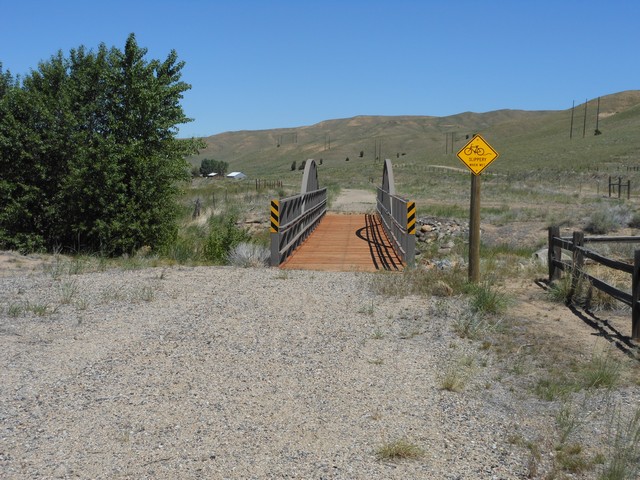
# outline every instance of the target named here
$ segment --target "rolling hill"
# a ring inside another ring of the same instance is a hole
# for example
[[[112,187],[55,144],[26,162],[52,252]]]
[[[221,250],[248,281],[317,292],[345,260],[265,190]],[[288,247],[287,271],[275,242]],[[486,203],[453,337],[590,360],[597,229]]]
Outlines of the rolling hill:
[[[462,166],[455,154],[473,133],[481,133],[500,154],[500,159],[490,166],[493,172],[517,172],[559,168],[573,170],[615,163],[631,165],[640,163],[640,89],[600,97],[597,125],[602,134],[595,136],[598,99],[576,105],[573,114],[573,131],[570,139],[572,109],[553,111],[500,110],[484,113],[467,112],[445,117],[423,116],[362,116],[324,121],[314,125],[295,128],[228,132],[204,138],[207,147],[189,160],[198,166],[203,158],[213,158],[228,162],[231,170],[241,170],[251,177],[281,178],[290,176],[292,161],[298,164],[307,158],[322,159],[328,180],[340,183],[340,179],[360,172],[364,178],[378,171],[381,159],[390,158],[406,166],[429,165]]]

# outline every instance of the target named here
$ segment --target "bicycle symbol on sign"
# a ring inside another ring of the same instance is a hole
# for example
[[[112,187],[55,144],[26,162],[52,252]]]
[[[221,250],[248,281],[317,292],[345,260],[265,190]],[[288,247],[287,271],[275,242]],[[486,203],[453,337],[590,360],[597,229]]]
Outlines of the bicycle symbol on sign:
[[[477,155],[480,156],[484,155],[484,149],[481,147],[477,145],[471,145],[465,149],[464,152],[465,155],[470,156],[472,153]]]

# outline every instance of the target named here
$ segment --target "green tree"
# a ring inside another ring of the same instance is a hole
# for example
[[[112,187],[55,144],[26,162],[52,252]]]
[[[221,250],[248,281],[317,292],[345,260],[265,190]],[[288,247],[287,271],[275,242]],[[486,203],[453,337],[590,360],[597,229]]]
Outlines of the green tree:
[[[182,93],[191,87],[180,80],[184,62],[179,62],[173,50],[164,61],[145,59],[147,50],[138,46],[132,33],[127,40],[123,51],[102,45],[95,51],[88,51],[81,46],[66,57],[60,52],[31,72],[20,84],[11,86],[11,79],[0,72],[0,168],[3,173],[0,183],[0,243],[1,247],[28,251],[42,248],[99,251],[109,254],[130,252],[144,245],[158,247],[173,241],[177,231],[177,195],[189,171],[184,156],[196,152],[200,144],[195,140],[176,139],[177,125],[190,121],[184,114],[180,103]]]
[[[201,163],[200,172],[203,175],[207,175],[213,172],[217,173],[219,175],[223,176],[227,173],[228,167],[228,163],[226,162],[213,159],[203,159]]]

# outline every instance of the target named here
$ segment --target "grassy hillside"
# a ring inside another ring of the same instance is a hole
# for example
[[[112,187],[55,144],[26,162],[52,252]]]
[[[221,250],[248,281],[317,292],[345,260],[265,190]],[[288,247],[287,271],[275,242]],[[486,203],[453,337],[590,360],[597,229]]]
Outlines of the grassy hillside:
[[[293,160],[299,162],[308,158],[322,159],[327,167],[348,159],[361,166],[375,163],[375,154],[407,163],[461,165],[456,157],[444,153],[452,147],[445,144],[449,134],[454,136],[454,152],[463,146],[469,133],[481,133],[501,154],[501,160],[490,168],[497,171],[517,171],[543,167],[575,164],[583,167],[615,162],[629,163],[640,145],[640,137],[635,133],[640,122],[640,91],[629,91],[602,97],[600,101],[600,115],[599,128],[604,134],[594,137],[597,100],[590,100],[587,105],[586,133],[583,139],[584,115],[585,104],[576,105],[574,113],[573,140],[569,139],[571,109],[560,111],[530,111],[502,110],[480,114],[468,112],[446,117],[394,116],[361,116],[347,119],[329,120],[310,126],[288,129],[229,132],[205,138],[207,147],[190,161],[198,165],[202,158],[214,158],[228,162],[232,168],[244,171],[251,176],[279,177],[288,171]],[[360,150],[365,154],[359,158]]]
[[[582,202],[585,196],[597,196],[606,186],[609,175],[621,175],[640,186],[640,172],[628,171],[626,167],[640,165],[640,89],[601,97],[598,129],[603,133],[595,136],[597,100],[591,100],[586,104],[575,105],[572,134],[570,139],[571,109],[559,111],[532,111],[502,110],[485,113],[468,112],[446,117],[410,116],[365,116],[325,121],[315,125],[289,129],[229,132],[205,138],[207,147],[190,160],[198,166],[203,157],[227,161],[231,170],[242,170],[251,178],[280,179],[293,191],[298,190],[301,172],[290,168],[294,160],[298,165],[307,158],[322,159],[319,176],[320,184],[342,188],[373,188],[381,179],[383,158],[392,158],[398,191],[417,200],[419,208],[428,205],[432,209],[440,205],[464,211],[468,196],[468,175],[436,167],[452,167],[466,173],[466,168],[455,155],[473,133],[480,133],[501,155],[485,172],[483,198],[485,205],[495,208],[518,204],[533,210],[546,202],[555,203],[554,208]]]

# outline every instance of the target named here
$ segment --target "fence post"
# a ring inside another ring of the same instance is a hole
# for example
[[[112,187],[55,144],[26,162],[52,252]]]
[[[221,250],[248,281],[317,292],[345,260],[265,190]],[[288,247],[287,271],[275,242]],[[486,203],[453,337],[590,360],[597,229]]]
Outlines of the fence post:
[[[618,177],[618,198],[621,198],[621,186],[622,184],[621,177]]]
[[[572,257],[573,259],[571,288],[569,296],[569,300],[571,300],[577,288],[584,263],[584,255],[580,249],[584,244],[584,233],[575,231],[574,230],[572,239],[573,245]]]
[[[635,340],[640,340],[640,307],[639,303],[640,299],[640,250],[635,250],[634,255],[634,267],[632,281],[632,332],[631,337]]]
[[[629,201],[630,197],[630,180],[628,180],[627,183],[627,198]]]
[[[560,278],[560,269],[555,265],[555,261],[561,261],[561,249],[560,245],[556,245],[554,241],[554,237],[560,237],[560,230],[559,226],[549,226],[548,241],[548,259],[549,279],[549,283]]]
[[[608,183],[608,194],[609,198],[611,197],[612,189],[612,185],[611,176],[609,176]]]

